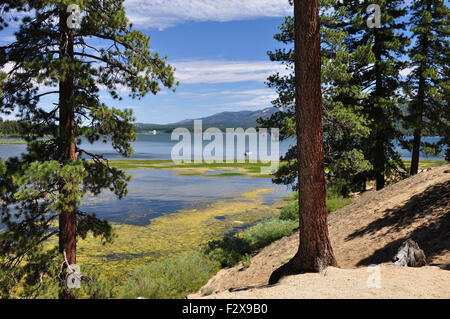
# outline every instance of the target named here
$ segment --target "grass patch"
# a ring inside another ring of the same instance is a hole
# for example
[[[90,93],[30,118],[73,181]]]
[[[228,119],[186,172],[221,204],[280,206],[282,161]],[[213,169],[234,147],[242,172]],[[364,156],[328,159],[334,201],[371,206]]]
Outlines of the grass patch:
[[[420,160],[419,163],[419,169],[429,168],[436,167],[444,165],[446,165],[448,162],[444,160]],[[403,162],[408,171],[411,166],[411,160],[403,160]]]
[[[204,175],[202,176],[209,177],[224,177],[241,176],[245,175],[247,174],[237,173],[222,173],[218,174],[212,174]]]
[[[255,252],[273,242],[292,233],[298,226],[298,220],[285,220],[275,217],[251,227],[235,235],[225,237],[207,242],[200,251],[194,251],[185,255],[168,258],[161,261],[155,261],[135,269],[131,277],[123,288],[120,297],[125,298],[136,298],[140,297],[154,299],[184,298],[189,294],[197,291],[222,267],[231,267],[242,261],[244,268],[251,266],[251,257]],[[210,290],[201,292],[205,295],[210,294]]]
[[[298,204],[298,200],[295,200],[295,199],[291,201],[285,206],[283,207],[282,208],[280,212],[280,219],[283,220],[298,220],[299,216],[299,212],[298,214],[299,209]]]
[[[151,299],[175,299],[184,298],[189,294],[197,291],[222,267],[233,266],[242,260],[244,267],[249,267],[251,263],[251,254],[274,241],[292,233],[299,223],[293,221],[286,221],[275,218],[252,227],[237,235],[225,237],[221,239],[208,242],[201,251],[196,251],[183,255],[166,259],[162,261],[156,261],[144,266],[135,269],[131,277],[122,289],[120,298],[136,298],[141,297]],[[201,292],[206,295],[212,293],[209,291]]]
[[[184,176],[201,176],[204,174],[200,173],[181,173],[177,175]]]
[[[295,192],[284,198],[288,201],[288,204],[283,207],[280,212],[280,220],[298,220],[299,216],[298,214],[299,210],[298,202],[297,197],[299,195]],[[334,191],[330,190],[327,194],[326,203],[328,212],[332,212],[337,210],[352,203],[352,199],[343,197],[336,194]]]
[[[266,174],[261,174],[261,167],[270,167],[271,163],[264,163],[259,161],[254,163],[247,160],[244,162],[239,162],[236,160],[231,163],[212,163],[208,162],[196,163],[187,162],[187,163],[176,164],[169,160],[133,160],[130,159],[126,160],[113,160],[109,161],[110,165],[113,167],[125,170],[140,169],[163,169],[184,170],[188,170],[191,172],[184,172],[178,175],[187,176],[194,176],[217,177],[225,177],[242,176],[246,175],[250,177],[259,178],[272,178],[274,175]],[[222,174],[207,175],[202,173],[209,171],[228,170],[230,169],[240,170],[239,172],[231,173],[226,171]],[[281,166],[284,163],[280,163]]]
[[[241,261],[242,261],[248,264],[249,260],[249,255],[275,241],[292,233],[294,229],[298,227],[298,223],[296,221],[288,220],[282,220],[278,218],[275,218],[256,225],[248,229],[237,235],[231,236],[227,236],[221,239],[208,242],[203,251],[209,258],[217,262],[223,267],[231,267]]]
[[[352,203],[353,202],[352,199],[348,198],[340,197],[333,197],[331,198],[327,198],[327,208],[328,212],[332,212],[337,210]]]
[[[258,224],[244,231],[243,237],[249,244],[253,251],[262,248],[275,241],[290,234],[298,227],[298,223],[296,222],[282,220],[278,218],[275,218],[263,223]]]
[[[202,289],[201,292],[202,296],[208,296],[212,294],[214,290],[212,287],[206,287]]]
[[[129,299],[141,297],[149,299],[178,299],[186,297],[190,293],[198,291],[219,269],[219,264],[201,253],[195,251],[188,254],[158,262],[153,262],[145,266],[136,269],[127,284],[124,288],[121,297]]]
[[[21,145],[26,144],[26,141],[22,140],[4,139],[0,139],[0,145]]]
[[[213,260],[220,264],[221,267],[231,267],[238,263],[245,255],[250,253],[252,249],[247,241],[240,236],[225,236],[224,238],[208,242],[206,246],[203,251],[203,253]]]

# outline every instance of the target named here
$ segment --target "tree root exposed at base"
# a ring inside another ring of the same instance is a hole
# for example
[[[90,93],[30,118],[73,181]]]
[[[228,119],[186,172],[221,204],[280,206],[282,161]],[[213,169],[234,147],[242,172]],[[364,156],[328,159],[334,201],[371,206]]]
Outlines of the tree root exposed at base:
[[[321,258],[317,258],[318,262],[314,263],[314,265],[307,265],[301,256],[297,253],[294,257],[285,264],[273,271],[269,279],[268,286],[277,284],[282,278],[288,276],[301,274],[306,273],[318,273],[322,271],[329,266],[338,267],[337,263],[333,256],[330,258],[326,258],[329,256],[325,256]]]

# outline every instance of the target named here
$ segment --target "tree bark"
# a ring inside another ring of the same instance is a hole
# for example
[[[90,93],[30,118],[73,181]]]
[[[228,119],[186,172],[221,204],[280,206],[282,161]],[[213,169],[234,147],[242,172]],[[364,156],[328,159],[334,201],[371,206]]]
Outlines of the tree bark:
[[[386,157],[385,159],[384,148],[383,137],[380,137],[380,135],[378,135],[379,137],[377,138],[375,152],[376,152],[375,156],[375,160],[374,167],[375,165],[376,183],[376,190],[378,191],[383,189],[385,185],[385,174],[384,176],[385,165]]]
[[[289,262],[273,272],[268,284],[274,284],[283,276],[307,272],[320,272],[328,266],[337,266],[329,239],[327,219],[326,193],[324,170],[322,107],[321,78],[320,37],[320,26],[318,10],[318,0],[310,0],[306,1],[294,0],[295,29],[295,67],[296,89],[296,121],[298,156],[299,210],[300,242],[298,252]]]
[[[426,82],[424,74],[424,71],[426,67],[427,59],[426,59],[420,63],[419,72],[419,83],[417,101],[415,105],[413,106],[415,119],[413,119],[415,125],[413,141],[412,157],[411,162],[410,175],[416,175],[418,171],[420,155],[420,149],[422,133],[423,117],[423,112],[425,100],[425,90]],[[421,54],[426,58],[428,54],[429,45],[428,41],[427,36],[422,36],[422,39],[420,40],[421,46]],[[429,0],[427,3],[427,10],[431,13],[431,4]]]
[[[422,132],[423,118],[423,105],[425,102],[425,79],[423,75],[423,71],[426,66],[422,64],[420,67],[420,75],[417,99],[413,114],[415,117],[413,120],[415,124],[411,162],[410,175],[416,175],[418,172],[419,163],[420,155],[420,149]],[[424,45],[426,47],[426,39]],[[426,51],[427,47],[423,50]]]
[[[372,107],[376,113],[375,115],[376,121],[375,125],[377,125],[375,136],[375,148],[374,153],[375,159],[374,164],[376,184],[376,191],[383,189],[385,185],[385,165],[386,161],[385,152],[385,146],[384,148],[385,139],[383,131],[383,125],[386,121],[384,114],[384,110],[379,107]],[[375,29],[375,40],[373,48],[376,59],[375,66],[375,82],[376,80],[375,95],[376,97],[381,98],[383,94],[382,74],[380,69],[381,57],[381,49],[380,36],[377,29]]]
[[[410,171],[410,175],[415,175],[418,173],[419,161],[420,154],[421,134],[421,130],[417,128],[414,131],[414,136],[412,153],[411,166]]]
[[[60,80],[59,87],[59,105],[60,155],[60,161],[61,165],[77,160],[77,156],[75,152],[75,134],[74,129],[75,125],[74,118],[74,76],[69,64],[66,64],[66,75]],[[66,253],[67,260],[70,265],[76,264],[76,229],[77,225],[76,218],[76,212],[77,208],[75,202],[71,202],[68,209],[61,211],[59,217],[59,250],[61,254]],[[60,59],[68,59],[67,63],[73,59],[74,53],[74,35],[72,30],[68,28],[67,23],[68,13],[62,8],[60,12],[60,45],[59,49],[60,55]],[[69,191],[63,190],[65,183],[61,181],[60,192],[65,196],[71,195]],[[70,294],[64,292],[59,296],[62,298],[71,298]]]

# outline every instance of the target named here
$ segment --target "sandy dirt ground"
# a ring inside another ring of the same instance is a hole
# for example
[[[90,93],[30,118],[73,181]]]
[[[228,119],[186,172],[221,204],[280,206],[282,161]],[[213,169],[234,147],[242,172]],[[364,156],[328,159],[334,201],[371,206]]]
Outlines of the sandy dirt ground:
[[[284,278],[277,286],[261,288],[252,288],[236,292],[227,292],[231,288],[241,288],[265,285],[273,271],[294,256],[298,246],[298,232],[271,244],[253,256],[250,267],[245,268],[240,264],[235,267],[221,270],[200,291],[187,297],[192,298],[206,297],[211,298],[450,298],[450,201],[450,165],[444,165],[411,177],[377,192],[366,192],[352,204],[330,214],[328,219],[330,236],[334,252],[340,268],[329,268],[322,274],[305,274]],[[389,263],[400,246],[407,238],[412,238],[424,250],[427,257],[428,266],[420,268],[400,268]],[[381,288],[367,288],[367,280],[371,274],[367,266],[381,263]],[[208,297],[202,291],[213,292]]]
[[[304,274],[282,278],[279,284],[263,289],[254,288],[246,291],[226,292],[210,295],[209,298],[232,299],[258,299],[262,298],[269,299],[327,298],[352,299],[362,298],[366,299],[379,298],[395,299],[414,298],[450,298],[450,272],[435,266],[428,266],[420,268],[408,268],[398,267],[392,264],[381,264],[378,269],[372,268],[342,269],[331,267],[319,274]]]

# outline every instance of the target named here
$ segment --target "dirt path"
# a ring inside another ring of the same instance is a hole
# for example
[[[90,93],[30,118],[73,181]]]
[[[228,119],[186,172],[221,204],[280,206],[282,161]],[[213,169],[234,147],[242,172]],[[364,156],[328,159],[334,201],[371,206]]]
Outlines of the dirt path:
[[[332,244],[340,269],[328,268],[329,276],[321,274],[307,274],[286,278],[276,287],[256,289],[233,293],[223,292],[233,287],[243,287],[266,284],[272,271],[289,260],[296,252],[298,244],[298,232],[284,238],[265,248],[253,257],[250,267],[244,269],[242,265],[222,270],[204,286],[212,288],[214,293],[209,297],[238,298],[302,298],[357,297],[414,298],[424,296],[450,298],[450,272],[436,267],[426,267],[419,269],[411,269],[399,268],[386,264],[381,267],[385,284],[381,289],[366,291],[367,266],[373,264],[388,263],[402,242],[408,238],[415,240],[425,252],[430,265],[450,265],[450,164],[429,170],[390,186],[380,192],[369,192],[357,199],[354,204],[345,207],[329,215],[329,227]],[[192,298],[202,297],[200,293],[188,297]],[[279,290],[280,285],[287,285]],[[340,293],[344,289],[345,295]]]

